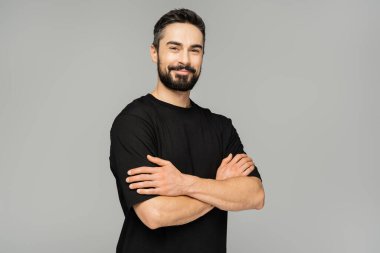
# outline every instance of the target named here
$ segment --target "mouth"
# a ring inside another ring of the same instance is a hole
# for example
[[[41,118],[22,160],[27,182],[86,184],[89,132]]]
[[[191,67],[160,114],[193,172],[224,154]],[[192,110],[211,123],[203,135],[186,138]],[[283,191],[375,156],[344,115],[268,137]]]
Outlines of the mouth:
[[[176,70],[175,72],[182,75],[187,75],[191,73],[190,71],[183,69],[181,70]]]

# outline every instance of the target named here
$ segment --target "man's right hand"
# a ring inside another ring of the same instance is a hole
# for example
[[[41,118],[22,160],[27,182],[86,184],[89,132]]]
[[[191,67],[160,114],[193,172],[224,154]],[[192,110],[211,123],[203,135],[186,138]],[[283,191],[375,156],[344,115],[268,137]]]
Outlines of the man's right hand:
[[[216,180],[222,180],[234,177],[242,176],[246,176],[250,174],[254,169],[254,163],[252,159],[246,154],[242,153],[244,154],[238,154],[233,157],[231,153],[225,158],[222,161],[217,171],[216,178]]]

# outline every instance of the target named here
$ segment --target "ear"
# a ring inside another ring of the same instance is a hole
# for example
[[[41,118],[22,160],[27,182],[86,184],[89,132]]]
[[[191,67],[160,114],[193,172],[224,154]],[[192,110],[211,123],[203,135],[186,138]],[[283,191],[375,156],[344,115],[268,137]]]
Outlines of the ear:
[[[158,53],[154,45],[152,43],[150,47],[150,52],[151,58],[154,63],[157,63],[157,53]]]

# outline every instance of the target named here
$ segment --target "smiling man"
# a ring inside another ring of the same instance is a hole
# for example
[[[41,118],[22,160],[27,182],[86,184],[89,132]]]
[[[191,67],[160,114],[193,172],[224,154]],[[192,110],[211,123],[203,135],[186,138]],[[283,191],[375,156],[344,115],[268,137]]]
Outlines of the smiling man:
[[[200,76],[205,46],[205,25],[201,18],[189,9],[176,9],[167,13],[159,19],[154,28],[154,40],[150,48],[151,60],[157,64],[158,77],[156,86],[153,91],[130,102],[115,118],[111,130],[110,166],[116,181],[120,201],[125,217],[124,223],[117,247],[117,252],[150,253],[154,252],[177,253],[197,252],[218,253],[226,252],[227,219],[228,211],[234,211],[263,208],[265,195],[260,174],[252,159],[245,153],[238,134],[230,118],[212,112],[208,109],[200,106],[190,98],[190,93]]]

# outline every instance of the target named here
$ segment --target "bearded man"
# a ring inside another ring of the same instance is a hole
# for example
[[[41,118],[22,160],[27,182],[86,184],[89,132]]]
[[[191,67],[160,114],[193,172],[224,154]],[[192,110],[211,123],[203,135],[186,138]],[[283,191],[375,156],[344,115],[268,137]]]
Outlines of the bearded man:
[[[236,211],[252,209],[259,210],[263,208],[265,195],[260,174],[253,160],[245,152],[241,141],[231,119],[202,107],[190,99],[190,93],[200,76],[205,46],[205,24],[195,12],[187,9],[176,9],[167,13],[159,19],[154,28],[154,39],[150,49],[152,61],[157,64],[158,77],[155,90],[132,101],[116,116],[111,129],[110,167],[115,178],[119,196],[125,219],[117,247],[117,253],[150,253],[154,252],[171,253],[226,253],[227,219],[228,211]]]

